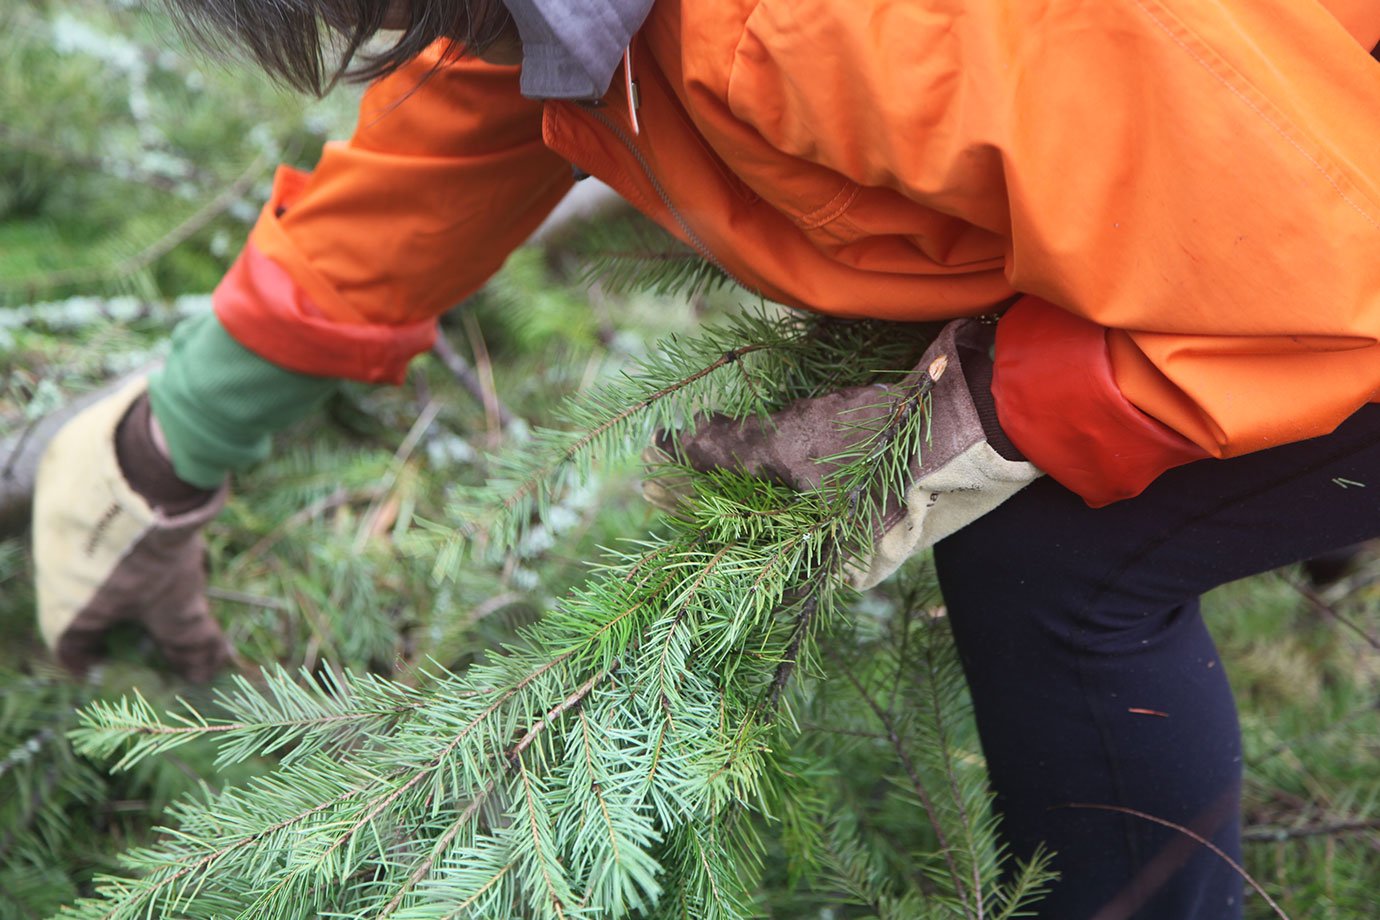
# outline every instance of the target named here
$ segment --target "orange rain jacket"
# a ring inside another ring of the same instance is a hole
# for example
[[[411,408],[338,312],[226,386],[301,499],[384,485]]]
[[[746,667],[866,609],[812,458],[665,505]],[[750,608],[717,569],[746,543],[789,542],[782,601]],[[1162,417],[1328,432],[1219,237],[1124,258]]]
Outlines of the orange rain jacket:
[[[1167,467],[1207,456],[1225,457],[1326,433],[1380,390],[1380,67],[1366,52],[1380,37],[1380,8],[1365,0],[806,0],[658,0],[629,51],[638,131],[621,76],[603,99],[580,103],[522,99],[516,70],[461,60],[416,86],[435,58],[421,60],[368,90],[353,140],[327,147],[312,176],[284,169],[243,254],[216,293],[216,312],[233,337],[268,360],[302,373],[396,381],[411,356],[431,345],[435,317],[481,285],[570,187],[572,166],[602,178],[639,208],[770,299],[841,316],[931,320],[983,313],[1018,292],[1022,295],[998,324],[995,393],[1002,426],[1032,461],[1095,505],[1135,495]]]

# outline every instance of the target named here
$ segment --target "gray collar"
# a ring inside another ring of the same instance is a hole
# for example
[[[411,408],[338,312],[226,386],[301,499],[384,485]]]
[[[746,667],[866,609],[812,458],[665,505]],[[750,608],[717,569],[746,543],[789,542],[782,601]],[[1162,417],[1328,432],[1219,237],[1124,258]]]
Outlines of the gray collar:
[[[503,0],[516,23],[522,43],[521,89],[525,96],[536,98],[586,99],[602,97],[608,89],[625,49],[651,9],[654,0]]]

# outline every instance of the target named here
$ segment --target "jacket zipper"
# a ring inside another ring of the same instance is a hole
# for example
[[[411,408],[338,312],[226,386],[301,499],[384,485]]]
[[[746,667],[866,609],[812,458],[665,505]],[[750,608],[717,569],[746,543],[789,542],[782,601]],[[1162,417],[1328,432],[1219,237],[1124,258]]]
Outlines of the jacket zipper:
[[[739,276],[729,270],[712,251],[677,208],[663,186],[654,174],[645,156],[624,128],[595,107],[584,109],[592,118],[608,130],[634,158],[648,183],[691,245],[699,255],[736,284],[748,291],[755,291],[754,287],[745,283]]]

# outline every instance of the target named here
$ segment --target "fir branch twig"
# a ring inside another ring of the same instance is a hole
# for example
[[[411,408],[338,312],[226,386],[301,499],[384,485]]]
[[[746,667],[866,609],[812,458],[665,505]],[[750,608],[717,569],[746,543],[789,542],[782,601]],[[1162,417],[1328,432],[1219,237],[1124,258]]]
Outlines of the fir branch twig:
[[[548,711],[544,716],[531,726],[518,742],[516,742],[507,754],[508,759],[515,764],[520,760],[522,754],[553,721],[581,703],[597,685],[618,671],[619,663],[616,658],[612,665],[590,677],[573,692]]]
[[[383,485],[377,485],[355,491],[351,491],[341,487],[301,508],[283,520],[246,550],[236,557],[229,572],[229,577],[239,573],[282,540],[305,524],[326,513],[356,502],[375,502],[387,491]]]
[[[818,595],[812,592],[803,601],[800,612],[795,619],[791,637],[785,656],[778,666],[772,679],[768,695],[768,718],[776,711],[782,694],[796,668],[801,644],[818,609],[819,601]]]
[[[924,696],[934,728],[934,749],[941,761],[950,796],[962,828],[969,829],[973,827],[964,798],[957,781],[958,772],[952,757],[945,713],[939,696],[942,683],[939,664],[934,657],[935,648],[932,642],[923,643],[925,671],[931,691]],[[972,890],[975,902],[976,917],[981,918],[986,916],[978,861],[974,852],[971,861],[971,868],[973,885]]]
[[[408,893],[430,873],[436,862],[462,830],[469,827],[470,823],[480,808],[497,787],[499,781],[495,778],[475,796],[442,836],[436,841],[428,855],[421,862],[378,915],[380,920],[392,915],[402,903]],[[482,889],[473,896],[478,898],[486,889]]]
[[[855,688],[860,697],[882,725],[889,743],[902,766],[934,830],[955,890],[969,915],[972,916],[973,907],[966,883],[954,859],[953,849],[947,838],[934,803],[890,715],[882,709],[870,692],[866,690],[850,667],[836,656],[834,660],[844,675]]]
[[[141,899],[146,901],[151,908],[165,889],[183,878],[218,862],[230,854],[256,844],[269,837],[366,792],[370,785],[362,784],[278,822],[260,831],[239,838],[195,858],[171,863],[168,868],[176,867],[173,871],[156,880],[147,888],[141,892]],[[101,920],[115,920],[125,905],[117,903],[113,909],[103,915]]]
[[[501,513],[510,513],[538,493],[553,476],[571,463],[585,450],[615,428],[642,413],[653,405],[681,391],[747,355],[770,347],[763,343],[754,343],[729,350],[712,362],[679,380],[661,387],[614,414],[581,435],[545,465],[529,473],[526,479],[508,494],[501,502],[498,509]],[[479,539],[487,535],[487,528],[468,522],[463,526],[471,539]]]
[[[557,465],[568,463],[571,458],[611,429],[644,411],[652,405],[688,387],[724,367],[735,363],[745,356],[770,346],[761,343],[745,345],[730,350],[711,363],[680,380],[662,387],[622,410],[587,432],[572,444],[557,461]]]
[[[542,873],[548,899],[558,917],[564,920],[565,914],[562,898],[552,877],[550,867],[554,859],[545,858],[542,834],[537,823],[538,810],[533,800],[532,783],[527,769],[519,754],[516,765],[522,785],[527,807],[529,829],[532,835],[534,848]]]
[[[515,863],[511,862],[506,864],[489,880],[469,897],[458,905],[454,911],[447,914],[445,920],[452,920],[463,915],[470,907],[503,879],[515,867]]]

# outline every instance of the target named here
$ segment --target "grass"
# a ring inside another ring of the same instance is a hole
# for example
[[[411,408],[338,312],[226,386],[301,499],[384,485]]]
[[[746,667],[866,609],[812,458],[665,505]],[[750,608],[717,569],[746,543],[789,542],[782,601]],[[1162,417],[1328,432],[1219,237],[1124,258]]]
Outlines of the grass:
[[[1240,706],[1246,764],[1245,815],[1248,870],[1272,892],[1289,916],[1346,920],[1374,915],[1373,879],[1380,878],[1380,697],[1380,562],[1371,549],[1362,553],[1357,571],[1319,597],[1298,566],[1225,586],[1205,598],[1204,615],[1217,641]],[[1273,916],[1257,898],[1247,905],[1250,917]]]

